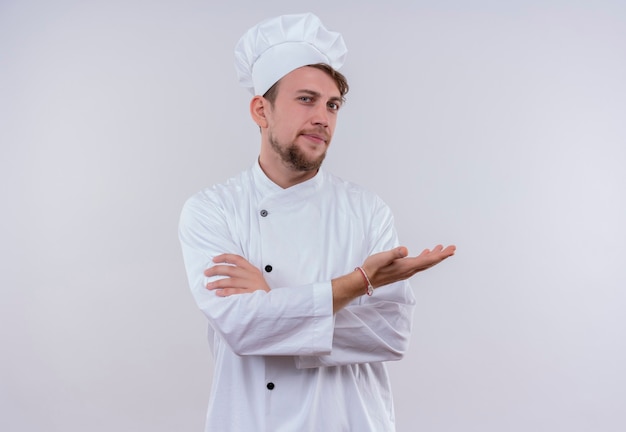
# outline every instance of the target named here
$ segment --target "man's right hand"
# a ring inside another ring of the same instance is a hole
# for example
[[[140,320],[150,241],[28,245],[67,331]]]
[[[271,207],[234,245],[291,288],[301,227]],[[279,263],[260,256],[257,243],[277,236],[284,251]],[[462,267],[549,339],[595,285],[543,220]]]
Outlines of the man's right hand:
[[[367,258],[361,267],[367,275],[373,287],[376,288],[410,278],[417,273],[432,267],[455,253],[456,247],[452,245],[445,247],[439,245],[431,250],[426,248],[419,256],[409,257],[407,248],[402,246],[372,255]],[[352,300],[364,294],[367,286],[359,270],[332,280],[333,298],[333,307],[335,313],[344,307]]]
[[[428,269],[438,264],[455,253],[457,246],[451,245],[445,248],[441,245],[438,245],[431,250],[426,248],[420,255],[413,257],[409,257],[407,248],[402,246],[372,255],[366,259],[362,267],[368,276],[374,288],[410,278],[417,273]]]

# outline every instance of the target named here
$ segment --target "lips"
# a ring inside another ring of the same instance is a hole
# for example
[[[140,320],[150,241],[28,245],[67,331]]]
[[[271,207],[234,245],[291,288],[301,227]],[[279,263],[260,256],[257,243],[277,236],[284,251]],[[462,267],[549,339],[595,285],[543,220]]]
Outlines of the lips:
[[[299,134],[311,140],[321,143],[327,143],[329,139],[328,135],[314,132],[306,132]]]

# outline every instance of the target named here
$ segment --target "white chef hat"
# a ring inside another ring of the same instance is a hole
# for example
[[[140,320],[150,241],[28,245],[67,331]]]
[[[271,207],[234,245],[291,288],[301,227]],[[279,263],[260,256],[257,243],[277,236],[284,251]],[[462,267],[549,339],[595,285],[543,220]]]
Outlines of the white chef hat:
[[[253,95],[262,95],[281,78],[290,72],[302,66],[319,63],[325,63],[338,70],[343,64],[347,50],[341,34],[329,31],[325,28],[318,17],[311,13],[285,15],[263,21],[250,29],[242,36],[235,48],[235,65],[240,84],[250,90]]]

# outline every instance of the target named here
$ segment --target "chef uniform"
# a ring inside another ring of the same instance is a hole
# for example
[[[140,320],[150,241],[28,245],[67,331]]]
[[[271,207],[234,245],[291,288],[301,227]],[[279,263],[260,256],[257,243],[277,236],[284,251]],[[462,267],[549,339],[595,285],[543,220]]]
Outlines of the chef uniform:
[[[382,200],[366,189],[340,179],[321,169],[313,178],[286,189],[272,183],[256,161],[249,169],[224,183],[201,191],[187,201],[182,212],[179,233],[192,294],[209,322],[209,343],[216,363],[205,431],[278,432],[382,432],[395,430],[391,389],[384,362],[401,358],[407,349],[415,300],[408,282],[402,281],[377,289],[371,297],[365,294],[334,314],[331,279],[353,272],[369,255],[396,247],[398,243],[391,212]],[[236,48],[241,83],[248,83],[255,93],[262,94],[275,82],[291,70],[309,64],[324,62],[338,69],[346,52],[341,35],[326,30],[313,14],[284,16],[263,22],[247,32]],[[220,297],[206,289],[205,269],[213,265],[212,258],[223,253],[239,254],[260,269],[271,290]],[[272,61],[259,64],[258,54],[271,56]],[[285,64],[280,61],[289,52]]]

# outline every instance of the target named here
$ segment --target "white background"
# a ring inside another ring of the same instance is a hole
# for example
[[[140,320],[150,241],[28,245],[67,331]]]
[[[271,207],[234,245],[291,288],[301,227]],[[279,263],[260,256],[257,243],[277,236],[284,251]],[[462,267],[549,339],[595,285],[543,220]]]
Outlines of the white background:
[[[418,303],[410,352],[402,361],[391,364],[399,432],[626,431],[626,53],[626,7],[623,1],[318,1],[314,5],[288,1],[224,2],[194,1],[72,1],[0,0],[0,218],[0,430],[8,432],[202,431],[212,371],[203,318],[189,294],[177,237],[178,216],[184,200],[199,189],[220,182],[249,166],[258,154],[259,135],[248,114],[249,95],[236,84],[232,50],[241,33],[258,21],[278,14],[311,11],[319,15],[328,28],[342,32],[350,51],[344,70],[352,86],[326,165],[330,171],[373,189],[393,208],[402,242],[416,253],[437,243],[457,243],[457,256],[412,280]]]

